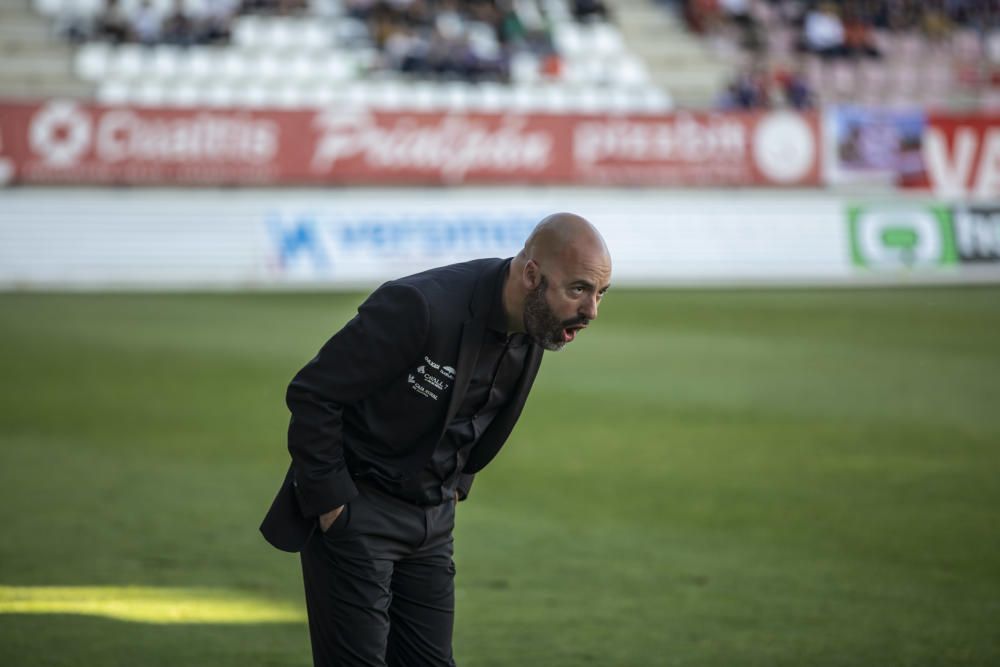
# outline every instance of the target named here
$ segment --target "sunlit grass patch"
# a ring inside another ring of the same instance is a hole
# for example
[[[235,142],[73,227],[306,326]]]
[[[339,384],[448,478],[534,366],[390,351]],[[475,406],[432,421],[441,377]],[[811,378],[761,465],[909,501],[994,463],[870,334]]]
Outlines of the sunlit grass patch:
[[[0,614],[77,614],[103,617],[126,621],[160,624],[187,623],[236,624],[301,622],[305,620],[304,611],[290,604],[259,598],[243,593],[222,589],[131,587],[57,587],[35,586],[0,586]]]

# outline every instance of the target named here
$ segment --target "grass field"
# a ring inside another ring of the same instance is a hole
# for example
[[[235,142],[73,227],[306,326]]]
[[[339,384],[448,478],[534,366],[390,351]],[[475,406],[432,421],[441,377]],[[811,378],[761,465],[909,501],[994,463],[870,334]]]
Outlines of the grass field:
[[[508,446],[478,480],[469,501],[459,506],[456,653],[461,667],[691,666],[744,667],[1000,665],[1000,290],[994,287],[852,291],[612,291],[597,324],[564,352],[547,356],[528,407]],[[256,529],[286,466],[284,388],[292,375],[351,313],[359,295],[7,295],[0,297],[0,665],[105,667],[302,666],[310,664],[298,559],[266,546]]]

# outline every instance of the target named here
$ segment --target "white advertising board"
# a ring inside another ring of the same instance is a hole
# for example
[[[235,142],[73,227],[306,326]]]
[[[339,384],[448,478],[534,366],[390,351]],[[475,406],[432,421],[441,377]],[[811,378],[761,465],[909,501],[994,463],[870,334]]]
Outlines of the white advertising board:
[[[225,289],[291,287],[362,287],[438,265],[479,257],[514,255],[537,220],[556,210],[581,212],[601,229],[613,254],[615,285],[814,284],[897,281],[975,276],[1000,281],[997,262],[978,261],[978,272],[960,271],[954,240],[945,239],[939,264],[926,259],[938,246],[911,236],[931,227],[924,218],[947,207],[924,205],[924,216],[905,218],[914,207],[900,205],[899,212],[872,218],[867,207],[832,195],[806,192],[755,193],[729,190],[696,192],[608,189],[382,189],[314,190],[16,189],[0,193],[0,289]]]

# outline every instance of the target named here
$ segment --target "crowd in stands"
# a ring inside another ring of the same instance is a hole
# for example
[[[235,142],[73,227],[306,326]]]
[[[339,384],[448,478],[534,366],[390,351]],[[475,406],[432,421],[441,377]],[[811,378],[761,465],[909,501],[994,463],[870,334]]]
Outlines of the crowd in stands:
[[[781,106],[801,110],[813,108],[816,104],[815,95],[802,72],[797,69],[782,69],[772,73],[768,68],[761,66],[743,68],[735,75],[715,105],[721,110],[744,110],[765,109]]]
[[[278,11],[293,4],[287,0],[204,0],[202,12],[195,16],[187,11],[182,0],[174,0],[170,11],[164,13],[149,0],[143,0],[130,11],[126,11],[119,0],[106,0],[103,7],[93,18],[72,20],[67,29],[67,35],[74,41],[100,40],[115,44],[134,43],[146,45],[163,44],[186,46],[227,42],[229,38],[233,19],[241,12],[258,7],[271,11]]]
[[[807,108],[817,103],[816,95],[800,66],[804,58],[811,57],[827,63],[879,61],[886,57],[884,35],[912,35],[922,40],[928,50],[947,44],[954,34],[974,32],[982,40],[992,30],[1000,28],[1000,0],[779,0],[679,0],[675,5],[691,31],[712,38],[724,37],[723,41],[734,45],[750,56],[750,63],[737,72],[717,102],[721,108],[755,109],[773,107],[777,102],[774,93],[778,92],[786,105],[796,108]],[[790,36],[789,52],[778,58],[768,51],[773,41],[765,31],[777,29]]]
[[[516,51],[530,51],[551,68],[557,67],[558,56],[550,32],[550,23],[537,0],[343,0],[343,13],[367,27],[367,38],[379,50],[381,67],[419,76],[471,80],[508,80],[511,54]],[[174,0],[171,12],[161,12],[152,0],[143,0],[130,11],[125,11],[120,0],[106,0],[103,9],[87,21],[74,23],[67,32],[74,41],[100,40],[114,44],[136,43],[146,45],[165,44],[183,46],[224,43],[229,40],[234,19],[244,14],[299,15],[309,10],[308,0],[204,0],[204,10],[196,16],[186,11],[184,0]],[[608,20],[609,12],[603,0],[570,0],[567,7],[578,22]]]
[[[932,40],[946,39],[954,28],[963,27],[981,30],[1000,27],[1000,3],[996,0],[840,0],[836,2],[825,0],[761,0],[785,23],[800,30],[799,49],[827,56],[865,55],[878,56],[872,37],[873,30],[905,31],[919,31]],[[743,32],[743,46],[751,51],[763,47],[754,0],[681,0],[681,11],[689,29],[703,35],[726,25],[737,25]]]
[[[742,31],[742,46],[753,53],[764,48],[765,42],[761,34],[761,24],[754,10],[757,3],[769,5],[769,13],[780,18],[781,22],[797,31],[796,47],[799,52],[815,54],[826,58],[847,57],[881,57],[874,37],[875,31],[918,32],[934,43],[948,38],[956,28],[970,28],[980,31],[1000,27],[1000,3],[996,0],[840,0],[836,2],[818,0],[684,0],[683,14],[691,29],[699,33],[706,33],[728,24],[738,25]]]

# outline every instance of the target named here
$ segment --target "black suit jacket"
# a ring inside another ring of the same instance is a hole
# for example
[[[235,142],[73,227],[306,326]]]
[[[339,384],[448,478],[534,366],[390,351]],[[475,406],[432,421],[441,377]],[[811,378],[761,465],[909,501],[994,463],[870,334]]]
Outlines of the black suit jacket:
[[[415,475],[425,467],[462,401],[483,340],[490,309],[506,266],[506,259],[484,259],[438,268],[386,283],[370,295],[351,319],[290,382],[285,399],[292,415],[288,432],[288,447],[293,459],[280,489],[260,528],[266,539],[278,549],[300,551],[317,525],[317,516],[349,502],[358,493],[346,460],[359,451],[397,477]],[[480,437],[462,471],[459,490],[464,498],[475,474],[494,458],[510,433],[521,412],[541,362],[543,349],[531,342],[523,373],[509,402]]]

